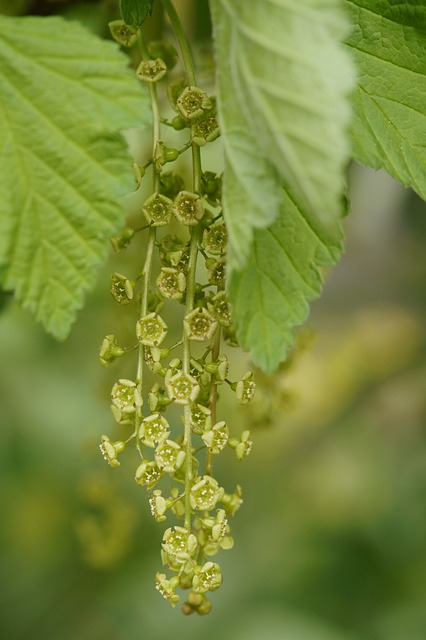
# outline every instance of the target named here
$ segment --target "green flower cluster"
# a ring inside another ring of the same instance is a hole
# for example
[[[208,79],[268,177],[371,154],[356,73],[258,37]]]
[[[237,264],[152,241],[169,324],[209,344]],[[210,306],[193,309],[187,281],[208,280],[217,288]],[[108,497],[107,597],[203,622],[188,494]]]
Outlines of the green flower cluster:
[[[131,430],[115,442],[102,435],[101,453],[111,466],[119,467],[118,456],[133,442],[138,457],[134,481],[148,490],[151,514],[158,523],[172,517],[175,523],[164,531],[161,552],[162,563],[170,573],[157,572],[156,589],[174,606],[181,599],[177,589],[188,591],[182,609],[185,614],[206,614],[212,609],[207,594],[219,588],[222,582],[221,566],[211,560],[219,551],[233,546],[229,522],[242,503],[240,486],[228,493],[213,473],[214,458],[227,448],[233,449],[237,460],[241,461],[251,451],[250,433],[233,434],[225,421],[217,418],[218,386],[227,384],[235,393],[236,401],[245,405],[253,397],[255,386],[252,373],[247,371],[236,383],[228,379],[229,358],[221,352],[221,341],[236,346],[231,309],[225,290],[226,250],[227,233],[221,205],[221,177],[201,168],[201,148],[218,137],[219,131],[215,115],[215,99],[199,88],[188,75],[168,83],[167,94],[176,115],[170,122],[158,116],[154,128],[152,155],[139,175],[144,179],[146,167],[152,167],[153,192],[141,206],[141,228],[147,232],[146,256],[140,272],[132,279],[116,272],[111,279],[111,292],[118,305],[138,305],[134,346],[120,347],[114,334],[106,336],[100,350],[100,362],[106,367],[127,352],[137,351],[136,377],[132,380],[120,379],[114,384],[111,395],[113,416],[120,426]],[[149,48],[142,43],[143,58],[136,75],[149,87],[154,113],[158,115],[157,84],[167,77],[177,57],[169,44],[156,43]],[[168,344],[168,327],[161,313],[164,305],[183,305],[182,339],[176,344]],[[160,124],[188,133],[189,139],[180,150],[172,149],[159,139]],[[190,185],[176,172],[163,169],[191,148],[193,175]],[[113,246],[119,251],[125,250],[138,232],[127,227],[122,238],[114,237]],[[181,408],[181,421],[176,424],[169,409],[172,404]],[[151,389],[146,389],[146,373],[158,377]],[[160,265],[158,273],[153,274],[154,256],[157,252]],[[115,22],[114,28],[122,39],[126,31]],[[163,479],[166,490],[158,487]]]

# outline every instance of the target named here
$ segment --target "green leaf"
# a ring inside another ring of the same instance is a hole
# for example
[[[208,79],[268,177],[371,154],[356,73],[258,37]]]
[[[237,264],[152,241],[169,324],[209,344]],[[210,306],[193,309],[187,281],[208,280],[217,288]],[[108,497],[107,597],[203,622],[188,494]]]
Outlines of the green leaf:
[[[340,41],[347,35],[349,23],[342,11],[340,0],[226,0],[211,0],[217,66],[219,115],[225,154],[224,209],[229,231],[229,268],[242,268],[250,253],[253,230],[269,226],[276,217],[281,207],[281,185],[285,183],[303,208],[313,214],[325,225],[332,224],[340,216],[344,168],[349,156],[349,145],[345,131],[351,113],[346,97],[354,83],[354,73],[351,60]]]
[[[120,0],[120,10],[123,20],[128,25],[133,25],[137,27],[141,26],[142,24],[148,16],[152,15],[154,0]]]
[[[355,28],[347,41],[359,66],[358,85],[352,96],[354,118],[351,128],[354,155],[360,162],[376,168],[383,168],[406,186],[411,186],[426,200],[426,145],[425,141],[426,123],[426,8],[424,0],[412,0],[408,2],[398,2],[394,0],[357,0],[348,2]]]
[[[68,334],[76,312],[82,306],[85,292],[93,285],[97,269],[106,256],[109,244],[106,239],[123,225],[124,209],[117,198],[134,187],[131,165],[124,139],[115,131],[147,122],[149,118],[147,100],[127,63],[127,59],[115,43],[102,41],[78,25],[58,18],[0,18],[0,213],[0,281],[5,290],[15,290],[17,299],[57,338],[62,339]]]
[[[309,310],[308,301],[318,297],[322,288],[322,275],[319,268],[330,266],[340,258],[342,235],[339,223],[324,228],[313,213],[297,204],[286,189],[283,194],[283,200],[280,214],[271,227],[256,232],[246,268],[241,271],[232,271],[228,288],[233,304],[233,317],[238,329],[237,333],[241,346],[247,350],[255,364],[268,373],[273,372],[284,358],[288,349],[293,344],[293,329],[304,322]]]

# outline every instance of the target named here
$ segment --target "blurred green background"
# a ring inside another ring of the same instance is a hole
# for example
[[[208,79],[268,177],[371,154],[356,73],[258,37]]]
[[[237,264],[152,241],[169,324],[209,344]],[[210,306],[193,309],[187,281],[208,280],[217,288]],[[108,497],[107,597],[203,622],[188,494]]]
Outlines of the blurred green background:
[[[58,345],[5,297],[0,318],[0,398],[1,402],[0,483],[1,517],[0,540],[0,638],[7,640],[103,640],[164,639],[172,637],[235,640],[424,640],[426,634],[426,334],[425,329],[426,205],[383,173],[352,166],[350,170],[352,213],[346,220],[347,248],[341,264],[327,275],[323,298],[314,304],[308,325],[299,332],[295,353],[272,379],[258,375],[259,386],[254,407],[237,409],[226,397],[222,413],[237,430],[253,428],[255,447],[250,457],[241,465],[226,456],[218,472],[228,490],[242,484],[245,503],[232,522],[236,546],[221,556],[225,584],[213,597],[214,612],[204,618],[185,618],[165,602],[154,589],[153,576],[161,564],[159,550],[163,527],[151,520],[145,491],[133,482],[135,460],[124,460],[119,470],[107,467],[98,452],[99,434],[120,435],[109,410],[109,391],[116,377],[133,375],[131,360],[105,370],[98,365],[97,350],[105,333],[130,333],[134,322],[131,310],[116,309],[108,291],[109,272],[124,269],[137,254],[110,258],[68,342]],[[106,36],[105,23],[118,16],[116,0],[93,2],[0,0],[0,12],[18,15],[61,13]],[[193,39],[201,72],[209,78],[207,1],[177,2]],[[234,352],[232,370],[234,379],[247,368],[246,357]],[[127,198],[129,212],[136,211],[139,195]],[[151,26],[156,36],[162,23],[156,13]]]

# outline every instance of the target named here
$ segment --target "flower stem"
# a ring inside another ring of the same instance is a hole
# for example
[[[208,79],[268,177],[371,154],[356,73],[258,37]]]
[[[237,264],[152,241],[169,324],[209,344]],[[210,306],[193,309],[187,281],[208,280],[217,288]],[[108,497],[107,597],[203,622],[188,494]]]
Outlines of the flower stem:
[[[188,42],[178,15],[171,0],[162,0],[163,4],[178,42],[188,82],[192,86],[196,86],[196,79],[194,63]],[[185,527],[190,530],[191,524],[190,490],[193,478],[192,449],[191,435],[192,435],[190,419],[191,415],[191,407],[187,404],[184,408],[184,443],[186,455],[185,462]],[[194,309],[194,300],[196,269],[198,252],[199,236],[200,232],[198,226],[191,230],[190,254],[188,268],[186,298],[186,315]],[[202,172],[200,148],[192,142],[192,188],[194,193],[201,194],[201,176]],[[189,374],[190,364],[190,342],[184,331],[183,338],[183,371]]]
[[[149,227],[148,241],[144,265],[142,273],[142,287],[139,308],[139,318],[141,319],[147,315],[148,307],[148,298],[152,267],[153,256],[153,252],[156,241],[156,227]],[[160,116],[157,95],[156,84],[150,83],[149,88],[153,121],[152,152],[152,156],[154,159],[156,149],[160,139]],[[140,394],[142,397],[145,348],[143,344],[139,343],[138,356],[136,382]],[[149,59],[147,48],[140,29],[138,30],[138,40],[141,53],[143,59]],[[136,445],[142,457],[138,435],[140,423],[140,416],[138,411],[136,411],[135,420],[135,425]],[[153,162],[153,191],[158,192],[160,176]]]

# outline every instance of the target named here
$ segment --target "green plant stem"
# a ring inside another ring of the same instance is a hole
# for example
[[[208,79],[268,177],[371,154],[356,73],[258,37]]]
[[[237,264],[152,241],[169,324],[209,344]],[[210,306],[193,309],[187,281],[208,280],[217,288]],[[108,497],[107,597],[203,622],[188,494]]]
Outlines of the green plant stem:
[[[195,86],[196,84],[196,77],[193,59],[188,42],[179,17],[171,0],[161,0],[169,19],[178,42],[186,74],[188,78],[189,84]]]
[[[196,86],[196,79],[194,63],[188,42],[178,15],[171,0],[161,0],[168,16],[178,42],[188,82],[192,86]],[[187,404],[184,408],[184,443],[186,455],[185,462],[185,527],[190,530],[191,524],[191,516],[190,493],[193,477],[191,426],[190,420],[191,414],[191,407]],[[186,314],[190,313],[194,307],[195,281],[199,239],[199,230],[198,225],[191,232],[190,254],[188,268],[186,298]],[[202,172],[200,148],[192,142],[192,188],[194,193],[201,194],[201,176]],[[183,371],[189,374],[190,366],[190,342],[184,331],[183,340]]]
[[[153,252],[156,241],[156,227],[150,227],[149,231],[147,247],[144,265],[142,273],[142,288],[139,309],[139,318],[141,319],[147,315],[148,307],[148,296],[152,270]],[[154,159],[156,149],[160,139],[160,117],[156,87],[154,83],[149,83],[149,89],[153,119],[152,156]],[[145,354],[145,346],[140,342],[138,352],[138,356],[136,382],[139,392],[142,396],[144,366]],[[149,59],[149,55],[141,32],[139,29],[138,38],[141,53],[144,60]],[[155,167],[155,163],[153,163],[153,192],[158,191],[160,178],[159,174]],[[138,435],[140,421],[140,417],[136,411],[135,424],[136,445],[142,457]]]
[[[209,400],[209,406],[211,413],[212,426],[216,423],[216,414],[217,392],[217,383],[213,381],[212,383]],[[219,326],[215,336],[212,350],[211,355],[211,361],[215,362],[218,358],[220,350],[221,330],[220,326]],[[206,475],[212,475],[213,459],[213,454],[208,449],[206,459]]]

